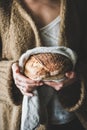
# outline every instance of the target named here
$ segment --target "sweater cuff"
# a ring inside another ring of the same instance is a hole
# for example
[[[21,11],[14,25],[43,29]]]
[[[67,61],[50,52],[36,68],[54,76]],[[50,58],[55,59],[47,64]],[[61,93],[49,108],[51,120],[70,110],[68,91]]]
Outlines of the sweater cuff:
[[[85,89],[84,82],[82,81],[77,82],[77,81],[71,85],[67,87],[66,87],[60,91],[58,95],[59,95],[59,99],[62,105],[67,111],[71,112],[75,111],[80,108],[84,101],[85,97]]]

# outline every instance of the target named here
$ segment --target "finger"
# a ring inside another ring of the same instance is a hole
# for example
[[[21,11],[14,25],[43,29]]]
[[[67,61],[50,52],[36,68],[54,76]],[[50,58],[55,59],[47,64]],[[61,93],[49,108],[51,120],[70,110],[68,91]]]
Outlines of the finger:
[[[27,86],[29,87],[24,87],[23,90],[25,93],[31,92],[37,87],[35,86]]]
[[[70,72],[69,72],[65,74],[67,78],[71,79],[76,77],[76,73],[72,71]]]
[[[27,93],[22,90],[21,89],[21,93],[24,95],[32,97],[33,95],[33,93],[29,92]]]
[[[25,81],[15,80],[15,84],[20,86],[24,86],[25,88],[29,88],[29,86],[33,87],[37,86],[35,87],[39,86],[42,86],[44,84],[41,82],[27,83],[26,81],[24,82]]]
[[[41,81],[35,81],[28,78],[20,73],[19,72],[16,76],[16,77],[15,81],[16,80],[19,82],[29,84],[36,84],[38,87],[38,85],[42,85],[44,83]]]
[[[26,92],[24,91],[24,87],[22,86],[18,86],[18,87],[23,95],[30,96],[32,97],[34,94],[31,92]]]
[[[51,85],[55,85],[60,86],[62,85],[62,82],[57,82],[49,81],[51,82],[46,81],[45,84]]]
[[[63,82],[45,82],[45,84],[50,86],[57,90],[60,90],[63,86]]]
[[[22,90],[26,93],[32,92],[34,90],[38,87],[38,86],[33,85],[35,86],[29,85],[26,86],[18,84],[17,87],[21,90]]]
[[[36,88],[33,86],[34,87],[30,86],[26,87],[22,85],[17,85],[17,86],[21,91],[22,89],[25,93],[29,92],[31,92]]]

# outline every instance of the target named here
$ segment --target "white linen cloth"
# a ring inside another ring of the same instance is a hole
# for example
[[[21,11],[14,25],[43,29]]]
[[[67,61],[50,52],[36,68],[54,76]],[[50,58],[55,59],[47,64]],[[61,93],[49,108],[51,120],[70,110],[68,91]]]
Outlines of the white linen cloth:
[[[34,95],[33,97],[24,96],[23,98],[22,109],[22,113],[21,126],[21,130],[36,130],[34,129],[38,126],[36,125],[39,125],[40,115],[39,116],[40,108],[39,99],[38,95],[38,91],[36,90],[33,91]],[[62,46],[57,46],[59,47],[55,46],[57,47],[37,47],[33,49],[27,51],[20,57],[19,61],[20,71],[23,72],[24,67],[25,63],[30,56],[34,54],[43,53],[56,53],[64,55],[70,59],[73,64],[73,68],[75,65],[77,60],[77,56],[76,53],[69,48]],[[43,100],[45,100],[44,98]]]

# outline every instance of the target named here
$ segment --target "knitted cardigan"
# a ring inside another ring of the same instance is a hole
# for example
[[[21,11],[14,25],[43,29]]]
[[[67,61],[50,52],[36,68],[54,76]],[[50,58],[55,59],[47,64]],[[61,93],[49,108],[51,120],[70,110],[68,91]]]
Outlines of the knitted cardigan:
[[[12,75],[11,65],[19,59],[20,57],[26,50],[31,49],[35,47],[42,46],[43,44],[41,39],[39,30],[36,24],[33,19],[31,12],[26,10],[24,6],[21,1],[22,0],[0,0],[0,130],[18,130],[20,129],[21,117],[21,112],[22,96],[21,92],[17,89],[13,80]],[[86,0],[81,1],[77,0],[61,0],[61,13],[60,13],[62,21],[61,20],[60,31],[60,40],[59,45],[61,46],[62,45],[70,48],[74,50],[78,55],[78,61],[77,65],[76,70],[80,76],[80,79],[81,83],[77,86],[74,84],[63,89],[59,92],[59,98],[61,102],[61,103],[67,111],[74,112],[80,120],[86,130],[87,128],[87,101],[86,92],[87,82],[86,84],[87,78],[87,56],[86,58],[87,52],[86,53],[87,47],[87,35],[86,37],[87,32],[87,28],[86,24],[87,22],[85,18],[87,17],[86,14],[86,8],[87,3]],[[45,130],[45,124],[41,125],[36,129],[39,130]]]

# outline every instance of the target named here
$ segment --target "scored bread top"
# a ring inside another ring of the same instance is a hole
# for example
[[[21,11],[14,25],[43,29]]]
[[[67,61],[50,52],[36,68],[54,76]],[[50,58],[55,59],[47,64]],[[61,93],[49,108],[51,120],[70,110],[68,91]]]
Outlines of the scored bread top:
[[[73,66],[71,61],[65,56],[60,54],[54,53],[41,53],[43,54],[39,54],[33,55],[34,58],[48,70],[48,71],[52,72],[59,71],[57,72],[61,71],[65,71],[63,70],[67,71],[71,70]]]
[[[73,67],[73,65],[71,61],[65,56],[60,54],[54,53],[39,53],[41,54],[37,54],[30,56],[30,57],[27,61],[25,65],[25,69],[24,72],[26,76],[34,78],[34,79],[39,77],[41,78],[53,76],[57,75],[58,77],[59,73],[61,75],[68,71],[70,71]]]

